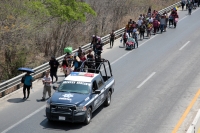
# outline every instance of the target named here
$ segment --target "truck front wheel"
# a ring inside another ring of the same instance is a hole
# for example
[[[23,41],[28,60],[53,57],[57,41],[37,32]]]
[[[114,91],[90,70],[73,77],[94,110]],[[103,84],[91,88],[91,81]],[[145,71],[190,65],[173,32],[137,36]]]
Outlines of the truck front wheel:
[[[107,95],[107,97],[104,103],[105,106],[109,106],[111,102],[111,91],[109,91]]]
[[[91,108],[88,108],[86,112],[86,117],[84,122],[86,125],[90,123],[92,117],[92,113]]]

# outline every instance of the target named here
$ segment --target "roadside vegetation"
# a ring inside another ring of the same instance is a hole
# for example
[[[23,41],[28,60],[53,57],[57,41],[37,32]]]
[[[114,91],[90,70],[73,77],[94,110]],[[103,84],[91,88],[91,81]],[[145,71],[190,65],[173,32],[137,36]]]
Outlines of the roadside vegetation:
[[[101,0],[97,1],[93,0],[19,0],[1,0],[0,9],[0,82],[11,78],[19,74],[16,68],[23,67],[28,67],[33,68],[47,62],[51,56],[57,57],[63,55],[64,50],[63,49],[68,46],[72,46],[75,49],[90,42],[91,35],[96,34],[100,36],[103,36],[111,32],[111,30],[116,30],[125,26],[129,19],[137,20],[139,15],[147,12],[150,5],[153,10],[159,10],[176,2],[179,0]]]

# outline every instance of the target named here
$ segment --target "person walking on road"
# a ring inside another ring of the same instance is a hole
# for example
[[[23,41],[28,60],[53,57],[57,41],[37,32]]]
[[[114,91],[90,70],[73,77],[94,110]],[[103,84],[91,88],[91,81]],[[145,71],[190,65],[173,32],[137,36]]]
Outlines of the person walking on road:
[[[51,87],[52,79],[50,75],[49,76],[49,72],[46,72],[46,73],[42,80],[44,86],[43,89],[43,96],[41,100],[41,101],[45,101],[46,99],[46,95],[47,91],[50,99],[51,95]]]
[[[160,23],[160,27],[161,33],[165,30],[166,20],[164,15],[162,15],[161,18]]]
[[[188,14],[191,15],[193,6],[192,3],[188,3]]]
[[[125,31],[122,35],[122,37],[121,42],[123,39],[123,45],[124,47],[126,43],[128,38],[129,38],[129,36],[126,30]]]
[[[181,0],[182,11],[183,9],[184,11],[184,7],[186,3],[186,0]]]
[[[158,20],[154,18],[153,23],[153,28],[154,30],[153,31],[154,35],[157,33],[159,26]]]
[[[137,29],[134,29],[133,32],[132,36],[135,40],[137,47],[138,49],[138,38]],[[134,43],[134,47],[135,49],[135,45]]]
[[[140,36],[140,40],[142,40],[142,36],[144,40],[144,36],[145,30],[146,28],[145,23],[141,23],[143,24],[139,27]]]
[[[115,34],[113,29],[112,32],[110,34],[110,48],[113,47],[115,38]]]
[[[60,65],[58,61],[53,57],[52,56],[50,62],[49,60],[50,70],[50,75],[52,79],[52,83],[53,81],[53,77],[54,75],[56,79],[56,83],[58,79],[57,74],[58,66]]]
[[[29,72],[26,72],[28,73],[24,76],[24,80],[23,91],[24,96],[23,99],[28,99],[30,94],[30,89],[32,86],[33,77],[31,76]],[[27,98],[26,95],[26,89],[27,91]]]

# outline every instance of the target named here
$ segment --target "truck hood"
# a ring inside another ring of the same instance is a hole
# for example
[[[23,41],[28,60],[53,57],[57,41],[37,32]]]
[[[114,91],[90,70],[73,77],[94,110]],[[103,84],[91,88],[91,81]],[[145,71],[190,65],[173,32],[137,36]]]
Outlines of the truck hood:
[[[89,100],[90,98],[89,99],[89,94],[80,94],[76,93],[60,92],[56,92],[52,95],[51,99],[51,103],[55,103],[66,104],[74,104],[78,105],[84,102],[85,101]]]

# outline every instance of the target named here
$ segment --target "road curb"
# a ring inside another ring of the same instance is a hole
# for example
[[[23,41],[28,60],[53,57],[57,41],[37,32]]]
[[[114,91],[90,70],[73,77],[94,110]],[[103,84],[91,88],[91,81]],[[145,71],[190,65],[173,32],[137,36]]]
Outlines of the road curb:
[[[200,109],[199,109],[192,123],[188,129],[186,133],[198,133],[198,131],[200,128],[199,129],[200,125]]]

